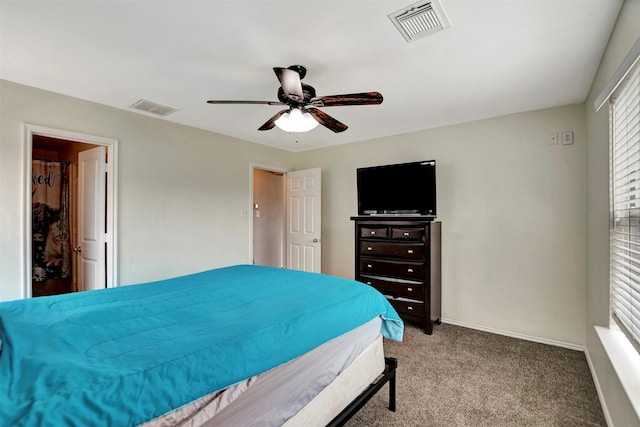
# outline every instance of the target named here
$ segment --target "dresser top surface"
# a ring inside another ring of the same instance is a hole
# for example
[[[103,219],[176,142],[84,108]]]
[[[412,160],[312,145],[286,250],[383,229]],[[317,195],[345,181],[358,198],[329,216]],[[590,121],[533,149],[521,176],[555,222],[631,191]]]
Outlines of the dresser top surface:
[[[439,222],[435,218],[427,216],[394,216],[372,215],[366,215],[364,216],[354,216],[350,217],[351,220],[358,221],[373,221],[371,222],[380,221],[400,221],[407,222],[405,221],[426,222]]]

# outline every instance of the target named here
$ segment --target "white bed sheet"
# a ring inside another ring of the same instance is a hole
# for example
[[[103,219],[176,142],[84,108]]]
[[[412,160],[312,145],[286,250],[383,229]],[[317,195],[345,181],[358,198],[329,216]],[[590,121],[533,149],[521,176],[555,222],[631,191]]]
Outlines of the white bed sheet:
[[[286,426],[298,426],[324,425],[329,421],[379,375],[385,366],[380,333],[381,319],[377,317],[369,322],[283,365],[239,383],[224,390],[212,393],[164,416],[146,423],[142,427],[166,427],[173,426],[190,427],[280,426],[289,421]],[[353,369],[355,379],[344,375],[342,380],[332,384],[352,364],[360,369]],[[323,404],[310,404],[318,394]],[[320,393],[326,388],[338,391]],[[360,363],[353,363],[361,358]]]

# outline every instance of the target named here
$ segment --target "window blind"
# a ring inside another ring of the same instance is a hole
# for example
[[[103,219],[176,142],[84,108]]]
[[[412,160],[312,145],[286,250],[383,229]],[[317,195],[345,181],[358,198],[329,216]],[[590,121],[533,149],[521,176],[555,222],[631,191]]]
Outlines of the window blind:
[[[640,59],[640,37],[639,37],[614,74],[608,84],[598,96],[594,102],[595,111],[599,111],[601,107],[607,103],[610,99],[615,94],[619,87],[625,80],[629,72],[631,72],[634,66]]]
[[[611,312],[616,322],[639,350],[640,348],[640,67],[635,67],[619,93],[612,101],[610,120],[611,138],[611,197],[612,217],[610,235],[610,266]]]

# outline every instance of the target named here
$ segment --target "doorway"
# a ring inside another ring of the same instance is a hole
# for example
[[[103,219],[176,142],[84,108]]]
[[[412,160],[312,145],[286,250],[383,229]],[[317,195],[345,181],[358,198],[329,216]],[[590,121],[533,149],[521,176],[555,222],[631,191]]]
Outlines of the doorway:
[[[252,245],[253,251],[252,264],[270,266],[280,268],[284,267],[284,237],[285,212],[284,191],[284,172],[276,170],[254,167],[252,178],[253,187],[252,196],[252,212],[253,234]]]
[[[265,166],[251,165],[250,167],[251,175],[251,191],[250,252],[250,259],[253,264],[270,266],[321,273],[321,168],[293,171],[287,171]],[[243,209],[242,216],[248,216]]]
[[[114,286],[116,266],[115,229],[115,165],[117,150],[116,140],[25,124],[25,149],[24,153],[26,178],[24,237],[26,242],[24,255],[25,277],[23,291],[23,297],[52,295]],[[93,249],[86,241],[87,229],[92,236]],[[87,158],[97,158],[102,160],[98,163],[87,162]],[[88,254],[93,254],[88,265]],[[83,247],[93,250],[83,252]]]
[[[32,296],[43,296],[74,292],[78,290],[77,261],[73,249],[77,248],[77,216],[78,153],[94,147],[93,145],[38,135],[34,135],[32,139],[32,268],[31,280]]]

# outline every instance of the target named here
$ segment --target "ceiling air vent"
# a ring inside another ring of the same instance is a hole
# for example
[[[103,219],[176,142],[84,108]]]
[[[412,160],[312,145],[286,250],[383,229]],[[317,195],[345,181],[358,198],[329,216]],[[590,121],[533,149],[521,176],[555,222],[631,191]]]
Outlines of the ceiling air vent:
[[[169,106],[164,105],[151,101],[143,99],[140,99],[129,107],[158,115],[165,116],[177,111],[177,109]]]
[[[422,1],[411,5],[388,15],[391,20],[401,33],[407,42],[411,42],[434,33],[445,29],[451,26],[450,22],[443,8],[438,0],[433,0],[429,1]]]

